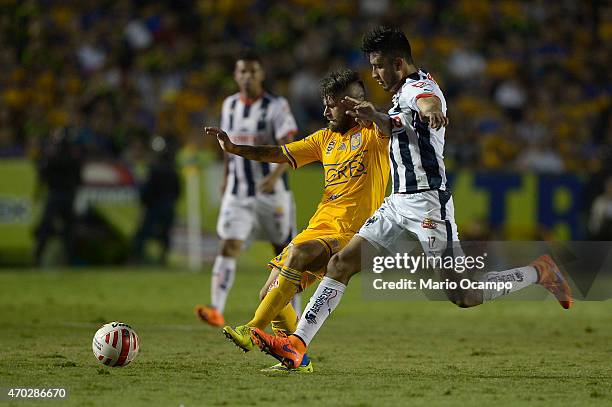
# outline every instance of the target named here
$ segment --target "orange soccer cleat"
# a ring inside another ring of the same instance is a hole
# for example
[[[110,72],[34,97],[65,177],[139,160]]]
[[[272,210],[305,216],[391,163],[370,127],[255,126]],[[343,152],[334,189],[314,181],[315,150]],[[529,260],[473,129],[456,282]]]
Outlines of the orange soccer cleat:
[[[214,307],[210,306],[197,305],[195,308],[195,312],[199,319],[203,322],[215,327],[222,327],[226,324],[223,316],[221,312]]]
[[[262,351],[275,358],[285,366],[290,369],[294,369],[300,366],[306,350],[305,346],[297,336],[276,336],[269,334],[258,328],[252,328],[252,338],[254,342]]]
[[[537,269],[538,275],[538,284],[542,285],[554,295],[564,309],[569,309],[573,302],[571,291],[568,281],[552,258],[548,255],[542,255],[529,264]]]

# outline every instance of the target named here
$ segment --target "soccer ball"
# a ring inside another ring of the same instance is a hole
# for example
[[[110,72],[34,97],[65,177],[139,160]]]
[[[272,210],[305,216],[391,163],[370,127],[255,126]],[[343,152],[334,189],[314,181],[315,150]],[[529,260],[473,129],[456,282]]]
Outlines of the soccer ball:
[[[92,348],[95,358],[102,364],[113,367],[120,367],[128,364],[137,356],[139,349],[139,339],[137,334],[129,325],[119,322],[112,322],[104,325],[95,333],[92,344]]]

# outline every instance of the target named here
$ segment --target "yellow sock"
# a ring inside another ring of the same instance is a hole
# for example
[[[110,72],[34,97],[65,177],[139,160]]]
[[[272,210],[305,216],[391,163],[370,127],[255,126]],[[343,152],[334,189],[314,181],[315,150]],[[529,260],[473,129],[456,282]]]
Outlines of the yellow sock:
[[[267,294],[259,305],[252,320],[246,324],[249,326],[263,329],[281,312],[290,301],[293,296],[297,293],[300,282],[301,272],[291,269],[285,266],[281,270],[278,280],[278,286],[272,290]]]
[[[293,307],[291,303],[288,303],[271,322],[273,332],[278,336],[281,332],[285,335],[289,335],[293,333],[297,327],[297,314]]]

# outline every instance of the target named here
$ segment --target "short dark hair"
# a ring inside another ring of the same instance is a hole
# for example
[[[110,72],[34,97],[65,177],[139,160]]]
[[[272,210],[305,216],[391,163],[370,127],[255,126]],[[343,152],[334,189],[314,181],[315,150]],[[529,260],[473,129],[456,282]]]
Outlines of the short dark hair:
[[[379,26],[374,28],[365,34],[362,40],[362,51],[367,54],[378,52],[385,56],[396,57],[402,57],[408,62],[413,63],[410,44],[404,33],[398,27],[384,26]]]
[[[241,60],[246,61],[255,61],[260,63],[261,64],[262,62],[260,57],[256,50],[252,49],[248,49],[242,50],[237,56],[235,60],[236,62]]]
[[[349,69],[344,68],[337,70],[328,73],[320,82],[320,91],[322,98],[332,97],[332,100],[348,89],[351,84],[356,83],[360,85],[365,91],[365,87],[358,73]]]

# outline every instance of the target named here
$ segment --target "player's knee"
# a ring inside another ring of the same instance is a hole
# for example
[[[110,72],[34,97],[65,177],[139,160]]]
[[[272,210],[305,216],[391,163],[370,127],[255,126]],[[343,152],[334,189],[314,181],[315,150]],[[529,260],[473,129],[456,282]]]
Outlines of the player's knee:
[[[465,290],[460,290],[453,293],[453,295],[449,295],[449,299],[456,305],[461,308],[468,308],[476,306],[481,304],[482,302],[481,298],[475,293],[471,291]]]
[[[287,257],[286,264],[293,269],[302,270],[307,267],[312,260],[312,254],[307,245],[298,244],[289,247]]]
[[[330,260],[327,270],[326,276],[329,277],[346,285],[350,279],[358,270],[358,265],[353,264],[354,262],[347,256],[341,252],[334,255]]]
[[[238,257],[242,245],[242,241],[238,240],[222,240],[220,244],[219,255],[226,257]]]

